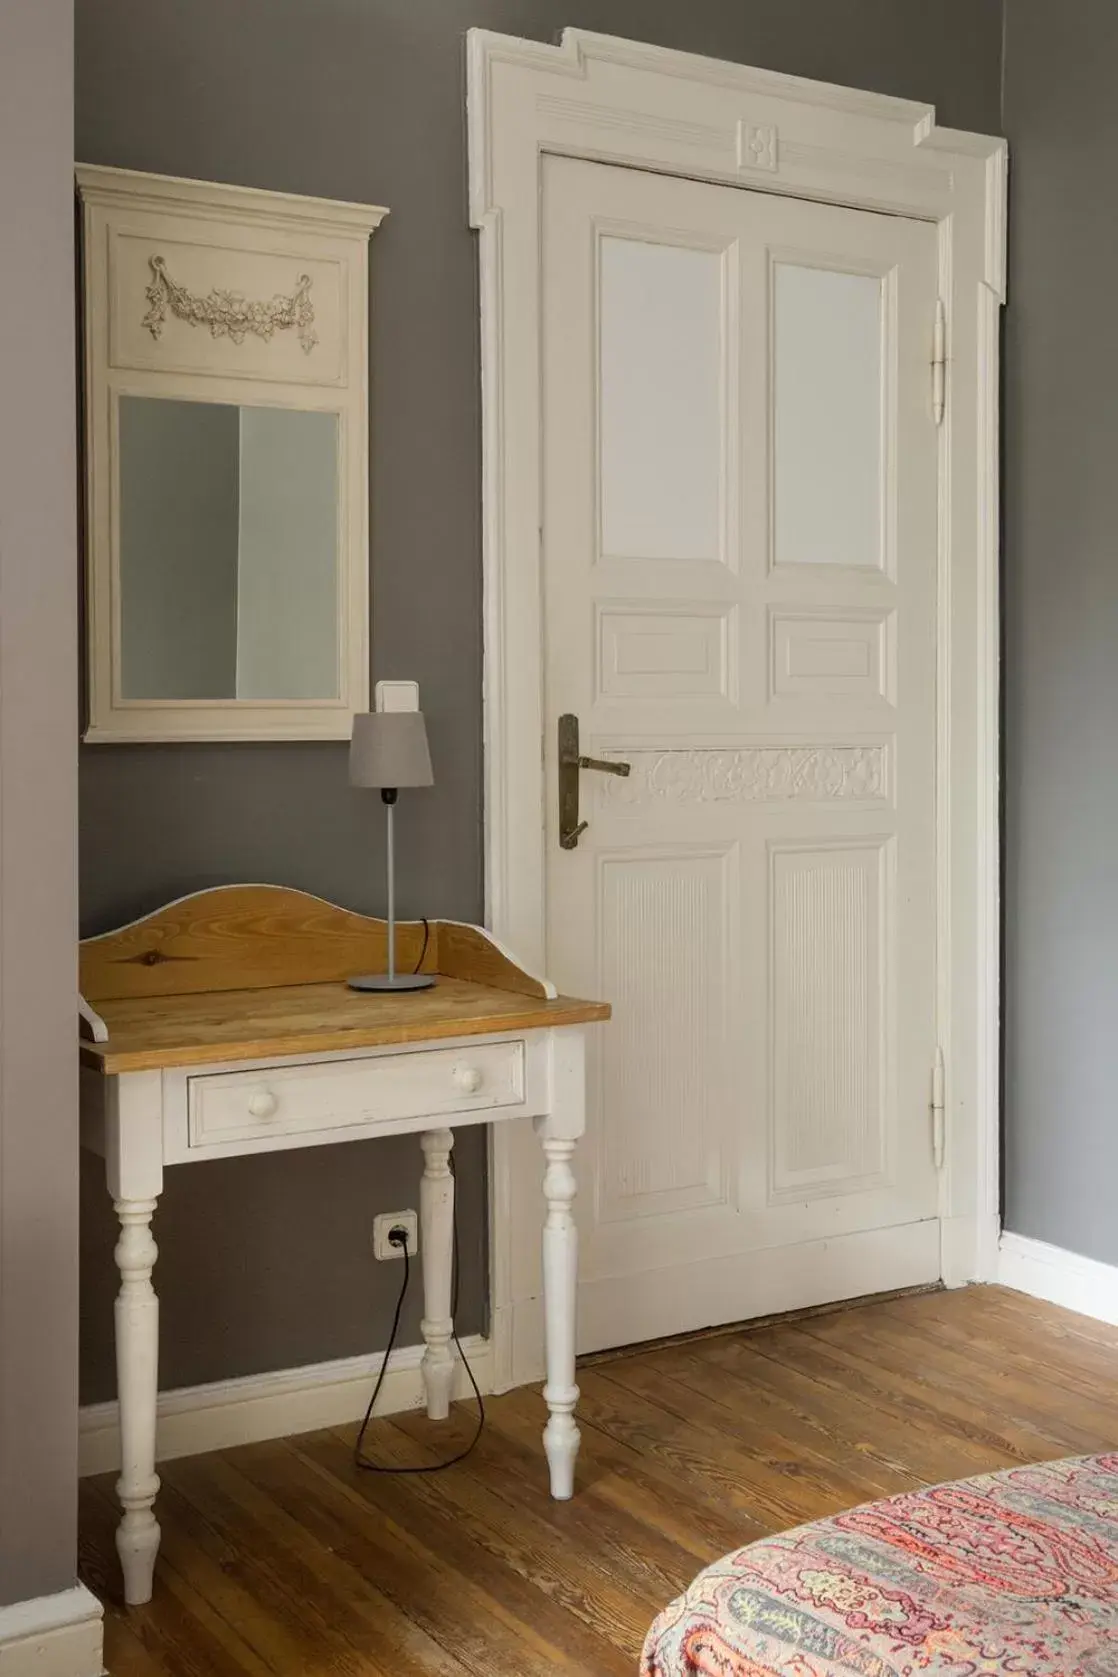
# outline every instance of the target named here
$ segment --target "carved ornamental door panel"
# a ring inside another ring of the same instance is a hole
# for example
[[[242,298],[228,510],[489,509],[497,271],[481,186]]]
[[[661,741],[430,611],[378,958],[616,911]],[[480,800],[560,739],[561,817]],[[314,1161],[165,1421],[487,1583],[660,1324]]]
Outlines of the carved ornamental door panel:
[[[582,1233],[581,1348],[592,1349],[939,1277],[938,1191],[929,1103],[936,1049],[937,435],[932,369],[937,267],[935,229],[912,221],[548,156],[544,161],[544,595],[547,640],[548,968],[562,989],[609,997],[615,1020],[595,1045],[579,1214]],[[578,716],[583,753],[632,765],[628,776],[583,772],[578,844],[559,846],[555,723],[564,712]]]

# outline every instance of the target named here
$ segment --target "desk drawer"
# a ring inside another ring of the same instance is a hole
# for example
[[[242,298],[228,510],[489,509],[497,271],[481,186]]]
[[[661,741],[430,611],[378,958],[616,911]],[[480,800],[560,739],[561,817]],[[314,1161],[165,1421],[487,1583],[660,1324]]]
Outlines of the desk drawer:
[[[524,1042],[512,1041],[436,1050],[418,1050],[356,1060],[318,1062],[273,1069],[189,1077],[187,1103],[190,1148],[361,1126],[428,1115],[452,1123],[454,1114],[518,1105],[525,1100]]]

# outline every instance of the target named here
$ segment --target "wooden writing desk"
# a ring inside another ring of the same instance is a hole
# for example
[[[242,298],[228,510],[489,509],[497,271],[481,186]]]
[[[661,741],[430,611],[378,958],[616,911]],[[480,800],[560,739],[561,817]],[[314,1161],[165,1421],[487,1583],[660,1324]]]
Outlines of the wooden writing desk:
[[[81,993],[102,1023],[104,1040],[82,1040],[82,1063],[101,1077],[83,1115],[83,1142],[101,1153],[122,1231],[115,1254],[122,1281],[115,1309],[122,1462],[118,1491],[124,1513],[116,1536],[130,1605],[149,1600],[160,1533],[154,1513],[159,1304],[151,1281],[157,1250],[150,1228],[166,1165],[417,1131],[425,1162],[419,1190],[424,1296],[422,1371],[430,1417],[446,1416],[452,1379],[453,1126],[532,1117],[545,1153],[544,1290],[548,1421],[543,1435],[553,1497],[570,1497],[577,1448],[574,1322],[577,1263],[572,1154],[584,1127],[584,1024],[609,1017],[606,1005],[557,997],[552,986],[528,974],[480,928],[445,922],[398,927],[398,964],[440,975],[432,990],[392,995],[353,992],[344,979],[386,967],[385,923],[352,914],[299,892],[258,885],[204,891],[81,946]]]

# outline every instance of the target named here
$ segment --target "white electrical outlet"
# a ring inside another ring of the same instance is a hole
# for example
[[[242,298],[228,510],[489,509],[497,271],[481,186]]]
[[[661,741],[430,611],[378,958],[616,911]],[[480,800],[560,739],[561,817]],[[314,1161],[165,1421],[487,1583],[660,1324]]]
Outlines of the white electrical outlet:
[[[408,680],[382,680],[375,683],[375,708],[377,712],[414,712],[420,709],[418,682]]]
[[[403,1259],[403,1248],[390,1244],[389,1235],[394,1228],[402,1227],[407,1230],[407,1250],[409,1259],[414,1259],[418,1252],[418,1215],[414,1210],[375,1215],[373,1229],[373,1243],[374,1257],[378,1260]]]

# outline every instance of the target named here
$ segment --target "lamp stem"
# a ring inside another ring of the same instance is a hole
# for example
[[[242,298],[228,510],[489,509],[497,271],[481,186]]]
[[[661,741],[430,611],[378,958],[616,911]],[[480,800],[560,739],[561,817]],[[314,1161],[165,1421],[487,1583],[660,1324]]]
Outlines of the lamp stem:
[[[388,919],[388,975],[390,984],[396,977],[395,955],[395,895],[394,826],[395,790],[385,798],[387,814],[387,879]]]

